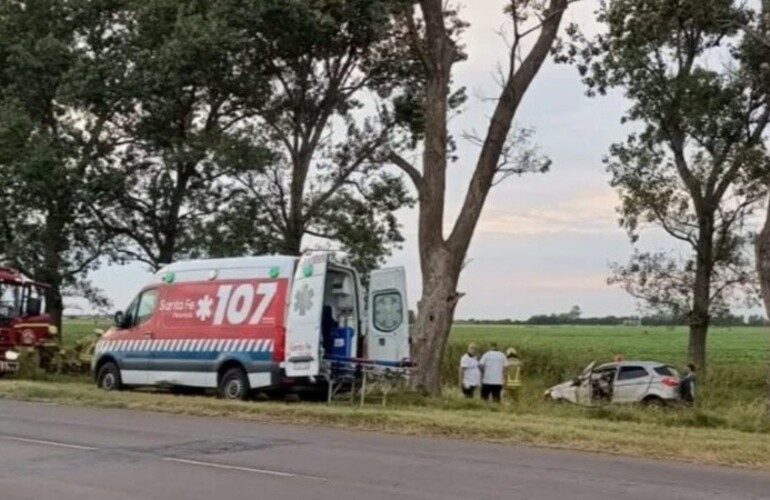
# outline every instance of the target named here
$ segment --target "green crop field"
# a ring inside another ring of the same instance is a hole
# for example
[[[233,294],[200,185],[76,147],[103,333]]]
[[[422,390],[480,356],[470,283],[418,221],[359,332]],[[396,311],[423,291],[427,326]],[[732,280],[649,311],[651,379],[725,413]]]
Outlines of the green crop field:
[[[646,327],[536,326],[506,326],[465,325],[454,327],[445,359],[443,376],[448,386],[457,385],[457,363],[468,342],[476,342],[483,351],[493,340],[503,349],[514,346],[519,352],[524,364],[522,375],[524,381],[523,400],[533,407],[541,405],[542,391],[549,386],[575,376],[591,361],[603,362],[611,361],[614,355],[622,355],[625,359],[651,360],[669,363],[682,369],[685,365],[688,337],[687,328]],[[699,406],[703,411],[710,412],[721,422],[731,422],[731,426],[747,429],[765,429],[767,425],[762,416],[764,398],[768,390],[767,382],[770,347],[770,336],[766,328],[711,328],[708,340],[708,372],[699,378]]]
[[[92,334],[97,329],[107,330],[111,323],[102,319],[86,318],[65,318],[62,330],[62,340],[65,345],[70,345],[84,336]]]
[[[481,348],[495,340],[503,347],[511,346],[526,352],[547,350],[585,362],[598,358],[608,358],[620,353],[627,359],[653,359],[681,365],[685,362],[688,337],[687,328],[603,326],[483,326],[455,326],[451,339],[453,345],[477,342]],[[741,327],[737,328],[712,328],[709,333],[708,345],[709,359],[715,363],[746,364],[764,362],[768,359],[770,336],[766,328]]]

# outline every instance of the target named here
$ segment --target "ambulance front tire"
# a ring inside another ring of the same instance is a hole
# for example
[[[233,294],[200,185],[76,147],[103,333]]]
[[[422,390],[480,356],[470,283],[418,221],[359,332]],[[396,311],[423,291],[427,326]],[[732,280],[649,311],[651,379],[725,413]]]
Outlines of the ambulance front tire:
[[[219,395],[222,399],[231,400],[240,400],[244,401],[248,399],[250,395],[250,389],[248,377],[245,371],[242,368],[234,367],[227,370],[222,377],[219,384]]]
[[[122,382],[118,366],[113,362],[106,362],[100,369],[98,373],[97,382],[99,388],[106,391],[117,391],[122,390]]]

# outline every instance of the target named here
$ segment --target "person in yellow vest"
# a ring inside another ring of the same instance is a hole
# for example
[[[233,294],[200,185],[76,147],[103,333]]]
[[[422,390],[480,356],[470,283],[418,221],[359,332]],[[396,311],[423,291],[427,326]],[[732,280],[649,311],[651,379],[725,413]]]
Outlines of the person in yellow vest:
[[[522,362],[515,348],[510,347],[506,352],[506,356],[508,364],[506,385],[505,386],[506,392],[514,399],[515,399],[522,384],[520,377]]]

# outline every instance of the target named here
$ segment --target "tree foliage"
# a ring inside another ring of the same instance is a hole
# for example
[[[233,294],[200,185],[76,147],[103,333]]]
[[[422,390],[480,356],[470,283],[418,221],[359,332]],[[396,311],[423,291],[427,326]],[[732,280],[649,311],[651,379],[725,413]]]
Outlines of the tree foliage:
[[[122,102],[115,89],[125,74],[117,50],[122,35],[110,28],[118,13],[88,2],[47,0],[32,2],[10,0],[0,5],[0,207],[0,257],[30,277],[51,284],[48,305],[56,321],[60,322],[63,294],[80,294],[92,299],[102,298],[85,278],[85,273],[95,267],[106,246],[108,238],[97,223],[94,208],[111,197],[110,183],[100,173],[116,143],[112,121]]]
[[[368,109],[369,96],[384,99],[393,80],[388,64],[399,57],[393,40],[393,13],[405,0],[318,0],[303,2],[280,0],[125,0],[109,1],[67,0],[13,1],[0,6],[0,202],[0,255],[33,278],[53,284],[52,304],[61,310],[61,290],[70,289],[94,299],[99,295],[84,277],[100,263],[141,261],[153,268],[180,258],[269,252],[300,253],[310,235],[347,250],[350,262],[365,271],[377,265],[403,239],[394,212],[413,202],[399,176],[385,170],[382,145],[393,138],[395,120],[391,107]]]
[[[115,208],[103,214],[103,224],[116,235],[117,253],[129,260],[140,260],[154,267],[181,258],[273,252],[299,254],[306,234],[341,245],[362,270],[373,268],[402,238],[393,212],[411,202],[399,178],[382,170],[376,154],[391,129],[385,111],[370,119],[361,119],[363,105],[357,98],[380,72],[375,49],[389,34],[392,9],[400,2],[351,0],[288,2],[281,0],[218,1],[126,0],[125,9],[129,14],[125,51],[133,66],[122,90],[131,103],[120,118],[127,144],[119,152],[113,175],[122,182]]]
[[[412,201],[399,177],[383,169],[382,149],[394,134],[395,114],[376,97],[392,85],[394,14],[404,2],[400,0],[348,0],[293,2],[271,0],[245,21],[258,43],[254,49],[264,57],[272,91],[264,106],[254,109],[254,122],[262,140],[273,152],[272,162],[264,171],[245,170],[236,175],[239,187],[228,209],[222,212],[215,223],[214,240],[227,242],[214,251],[221,253],[234,253],[266,248],[290,254],[299,254],[308,236],[320,244],[331,242],[347,252],[353,264],[362,270],[371,269],[403,240],[394,212]]]
[[[621,196],[620,221],[635,244],[643,227],[658,226],[689,249],[690,255],[636,252],[629,266],[616,266],[612,283],[620,283],[635,296],[658,308],[666,307],[691,318],[690,358],[697,363],[704,364],[706,334],[711,316],[730,302],[736,290],[752,296],[753,282],[745,249],[749,238],[744,223],[766,191],[761,175],[767,160],[761,138],[770,117],[767,100],[756,79],[742,67],[736,50],[741,38],[740,25],[751,19],[753,12],[741,3],[730,0],[621,0],[601,3],[598,19],[608,31],[589,41],[574,29],[572,43],[563,48],[562,60],[575,62],[591,95],[602,94],[613,88],[622,89],[631,104],[622,121],[634,124],[637,130],[622,143],[613,145],[605,161],[613,186]]]
[[[264,168],[270,157],[269,151],[259,142],[258,133],[249,121],[256,109],[265,103],[270,87],[263,56],[255,45],[255,38],[244,30],[244,17],[259,6],[260,2],[149,0],[126,0],[123,7],[129,20],[120,28],[126,32],[122,51],[132,67],[120,91],[130,104],[123,109],[119,119],[124,145],[115,155],[115,161],[108,172],[120,185],[114,206],[102,212],[102,222],[114,235],[118,254],[126,259],[143,261],[154,268],[177,259],[205,254],[203,234],[207,220],[215,216],[233,195],[233,173]]]

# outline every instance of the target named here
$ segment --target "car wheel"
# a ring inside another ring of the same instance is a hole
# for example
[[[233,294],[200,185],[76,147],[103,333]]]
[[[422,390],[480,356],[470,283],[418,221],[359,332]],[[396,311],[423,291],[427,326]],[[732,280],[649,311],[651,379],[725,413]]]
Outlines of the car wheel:
[[[653,396],[647,396],[641,403],[646,407],[655,410],[659,410],[665,407],[665,401],[659,397]]]
[[[250,388],[248,378],[243,369],[239,368],[231,368],[224,373],[219,385],[219,394],[222,399],[231,400],[247,400],[250,393]]]
[[[114,362],[108,362],[100,368],[97,379],[97,384],[100,389],[107,391],[117,391],[122,390],[122,382],[119,368]]]

